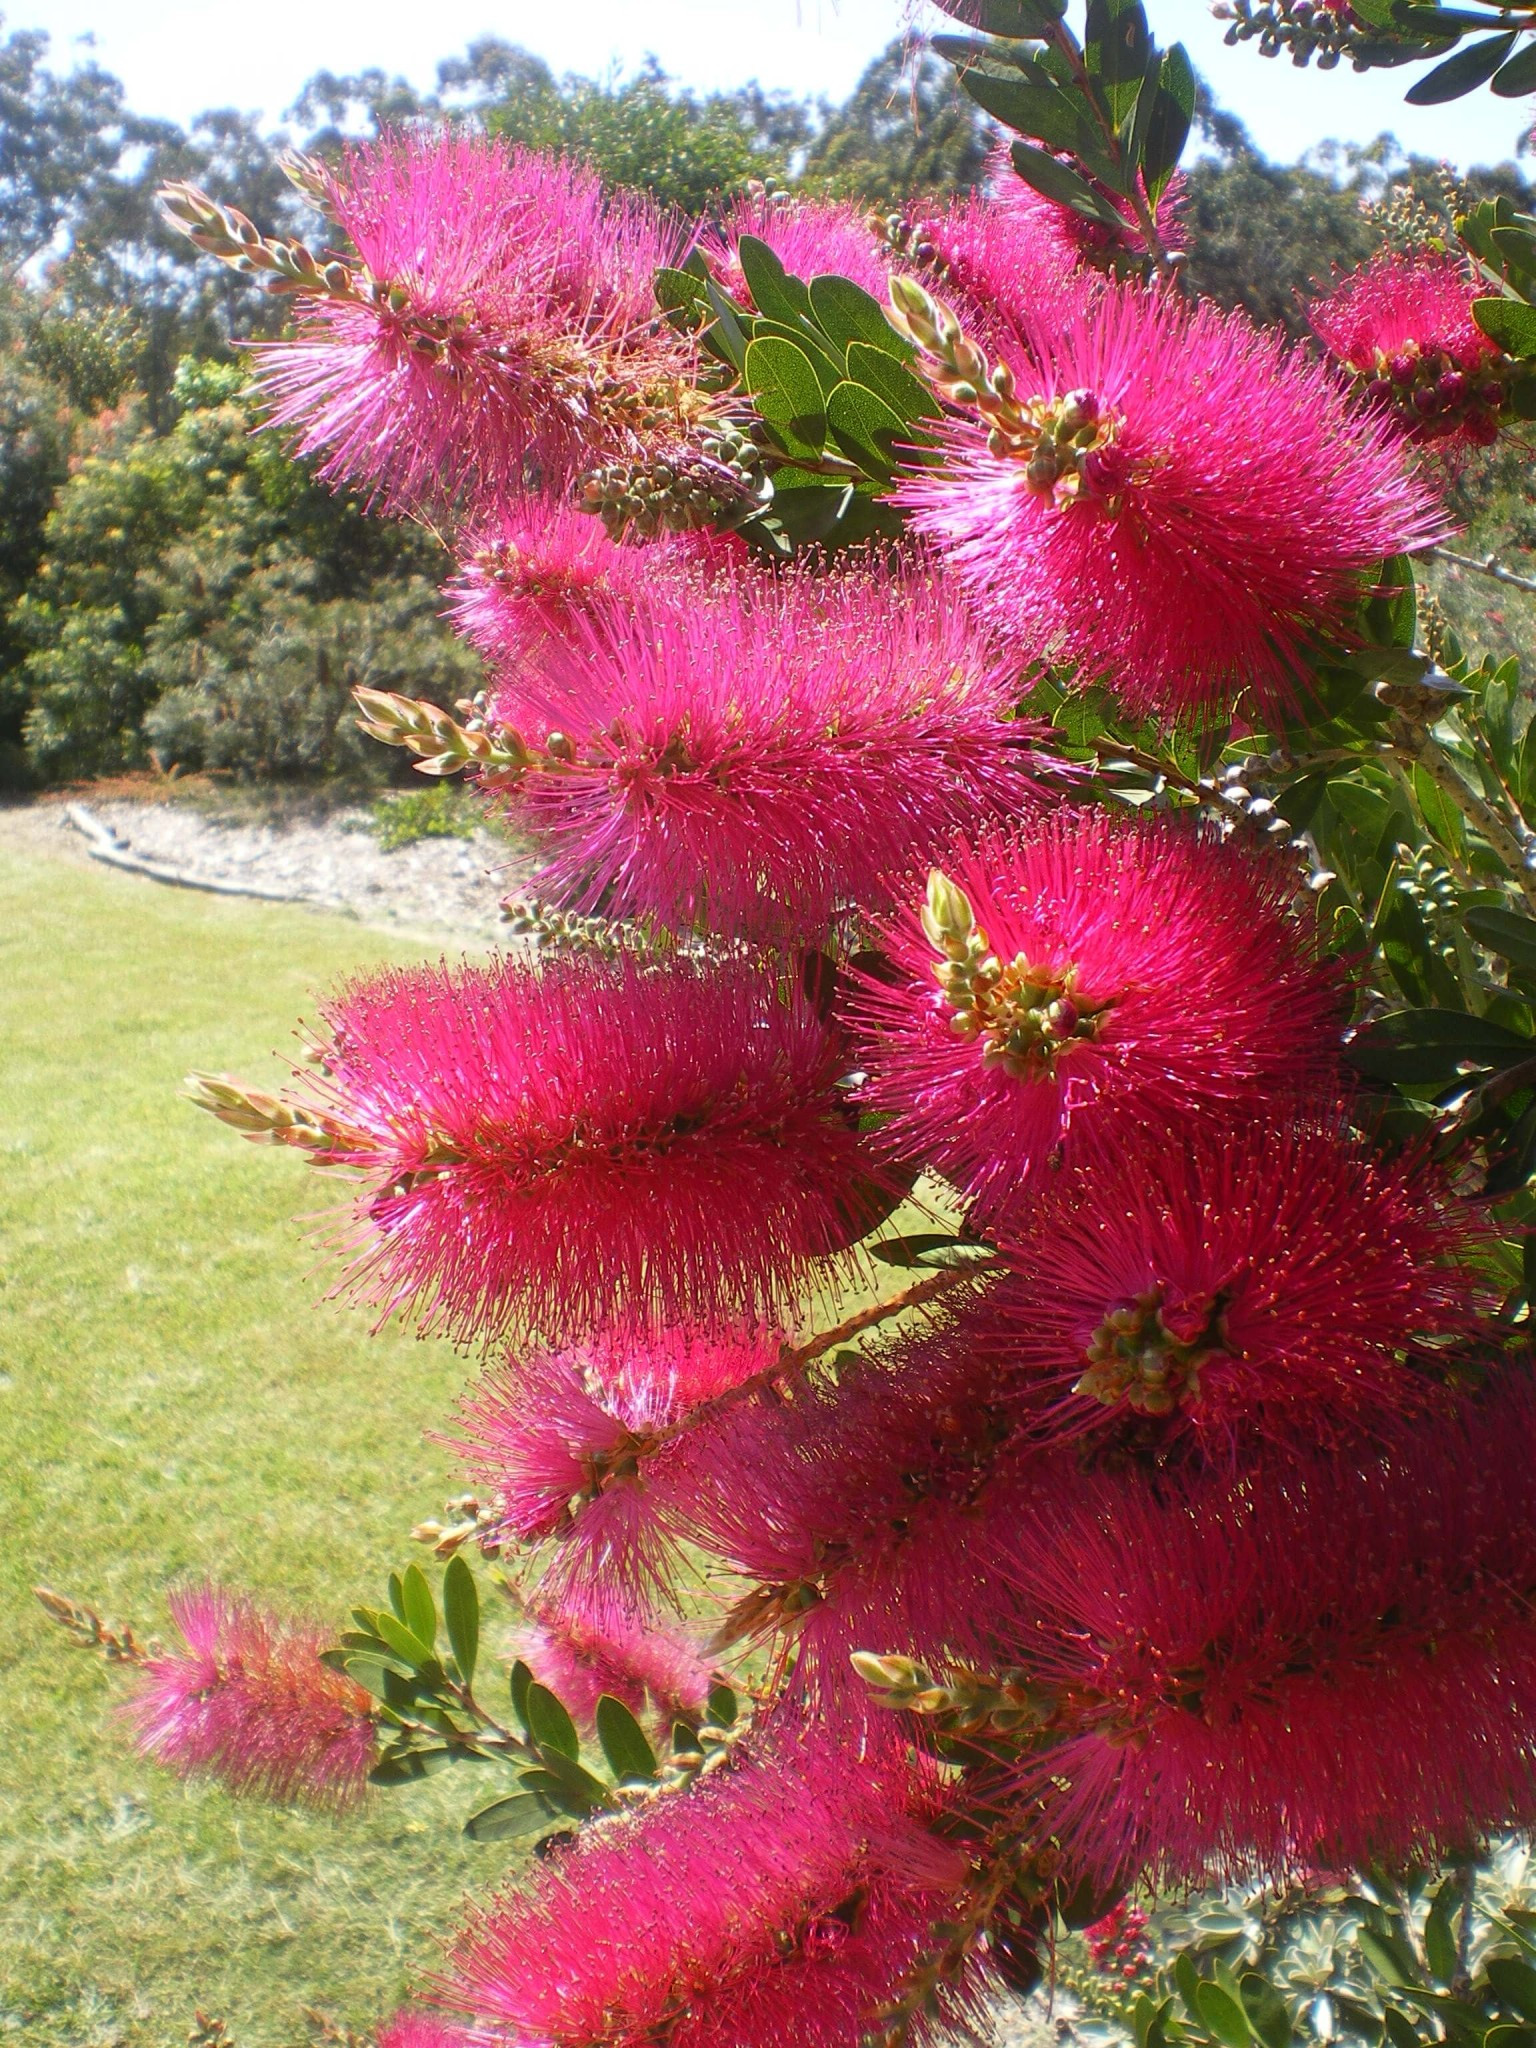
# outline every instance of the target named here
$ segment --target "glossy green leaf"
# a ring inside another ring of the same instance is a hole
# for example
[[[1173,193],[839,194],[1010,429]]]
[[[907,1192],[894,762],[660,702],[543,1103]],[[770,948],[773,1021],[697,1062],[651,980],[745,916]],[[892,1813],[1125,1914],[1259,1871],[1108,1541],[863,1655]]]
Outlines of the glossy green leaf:
[[[1047,152],[1023,142],[1016,142],[1011,149],[1011,161],[1023,179],[1046,197],[1073,210],[1085,218],[1107,225],[1123,227],[1121,216],[1103,196],[1095,191],[1077,171]]]
[[[1416,589],[1411,559],[1404,554],[1386,559],[1377,577],[1375,587],[1366,607],[1366,621],[1374,643],[1382,647],[1411,650],[1415,639],[1417,615]]]
[[[1176,42],[1163,57],[1156,93],[1140,151],[1142,180],[1147,194],[1154,207],[1159,202],[1179,165],[1191,129],[1196,105],[1196,84],[1194,71],[1184,46]]]
[[[716,1681],[711,1687],[708,1695],[706,1711],[711,1724],[719,1728],[728,1728],[734,1725],[740,1710],[736,1692],[731,1686],[723,1681]]]
[[[892,479],[901,460],[901,451],[912,444],[915,430],[876,393],[847,379],[836,387],[826,401],[826,425],[831,438],[847,458],[858,463],[867,476],[883,482]]]
[[[1029,38],[1047,34],[1065,12],[1065,0],[1003,0],[936,0],[944,12],[983,33],[1001,37]]]
[[[1362,1954],[1374,1972],[1389,1984],[1403,1986],[1411,1984],[1416,1974],[1414,1963],[1396,1939],[1369,1926],[1360,1929],[1357,1939]]]
[[[1463,913],[1465,926],[1474,939],[1516,967],[1536,969],[1536,920],[1514,911],[1494,906],[1473,906]]]
[[[1389,2005],[1384,2009],[1383,2022],[1387,2036],[1394,2048],[1425,2048],[1421,2037],[1407,2016],[1397,2009]]]
[[[437,1632],[437,1613],[430,1584],[420,1567],[414,1563],[407,1568],[401,1583],[405,1606],[403,1618],[413,1634],[430,1647],[434,1644]]]
[[[868,1247],[870,1255],[881,1264],[902,1269],[915,1268],[926,1254],[939,1250],[948,1250],[963,1242],[952,1233],[918,1233],[884,1240]]]
[[[480,1611],[479,1596],[474,1574],[462,1555],[456,1554],[449,1560],[444,1573],[442,1595],[445,1626],[455,1662],[464,1685],[472,1685],[478,1654]]]
[[[653,291],[658,306],[664,313],[680,316],[676,324],[691,328],[710,318],[708,296],[705,282],[692,272],[683,269],[663,267],[654,274]]]
[[[1207,1979],[1195,1987],[1194,2004],[1196,2015],[1223,2048],[1252,2048],[1254,2033],[1242,2004],[1220,1985]]]
[[[1181,1951],[1176,1957],[1173,1968],[1175,1981],[1182,2000],[1192,2019],[1199,2021],[1198,1994],[1202,1981],[1188,1952]]]
[[[1101,91],[1117,128],[1134,109],[1146,72],[1151,45],[1150,33],[1141,0],[1087,0],[1084,47],[1085,69]]]
[[[1266,2048],[1291,2048],[1293,2032],[1284,1996],[1262,1975],[1255,1971],[1244,1974],[1239,1984],[1243,2008],[1252,2029]]]
[[[446,1767],[457,1760],[457,1753],[453,1748],[441,1747],[407,1751],[382,1757],[369,1772],[369,1782],[383,1786],[396,1785],[418,1781]]]
[[[825,445],[828,417],[820,380],[807,353],[790,341],[771,336],[752,340],[745,353],[744,380],[758,411],[789,456],[818,459]]]
[[[896,332],[877,299],[851,281],[840,276],[825,275],[812,278],[808,287],[812,318],[834,348],[846,349],[850,344],[860,343],[901,363],[915,355],[912,344]]]
[[[545,1775],[561,1788],[568,1810],[579,1815],[608,1807],[611,1803],[608,1786],[574,1758],[559,1749],[540,1744],[540,1785],[535,1789],[548,1790],[542,1781]],[[527,1785],[535,1773],[524,1773],[521,1782]]]
[[[579,1756],[580,1744],[578,1734],[569,1712],[548,1688],[534,1682],[529,1685],[525,1708],[529,1733],[536,1743],[573,1759]]]
[[[1472,303],[1473,316],[1481,330],[1509,354],[1520,358],[1536,356],[1536,308],[1520,300],[1500,296],[1480,298]]]
[[[523,1660],[516,1659],[509,1670],[509,1687],[514,1715],[521,1730],[526,1735],[531,1733],[528,1716],[528,1698],[533,1682],[531,1670]]]
[[[756,236],[743,235],[737,243],[737,259],[756,311],[764,317],[792,324],[811,310],[807,287],[799,280],[787,274],[784,265],[769,245]]]
[[[848,346],[847,363],[849,379],[872,390],[900,416],[911,423],[942,417],[942,409],[929,386],[911,371],[883,351],[863,342],[853,342]]]
[[[434,1655],[431,1645],[418,1636],[392,1613],[380,1611],[377,1616],[377,1632],[391,1650],[413,1669],[420,1669],[433,1661]]]
[[[1073,151],[1095,148],[1096,138],[1088,131],[1084,109],[1073,93],[1053,83],[1020,79],[999,79],[975,68],[958,74],[959,81],[970,98],[1006,126],[1051,148]]]
[[[519,1838],[546,1828],[550,1819],[549,1809],[536,1794],[524,1791],[500,1799],[471,1816],[464,1824],[463,1832],[471,1841],[486,1842]]]
[[[1348,1051],[1349,1063],[1358,1071],[1375,1078],[1405,1084],[1450,1084],[1462,1064],[1497,1070],[1521,1062],[1536,1053],[1536,1043],[1484,1018],[1443,1009],[1413,1009],[1394,1013],[1360,1034]]]
[[[1528,1964],[1516,1958],[1494,1957],[1486,1964],[1486,1976],[1500,2002],[1528,2020],[1536,2021],[1536,1971]]]
[[[1509,98],[1523,97],[1536,91],[1536,41],[1531,41],[1500,68],[1492,79],[1490,89],[1494,95]]]
[[[657,1774],[657,1759],[648,1739],[632,1712],[618,1699],[604,1693],[598,1701],[595,1712],[596,1727],[599,1743],[616,1782],[653,1781]]]
[[[1439,64],[1405,94],[1406,103],[1418,106],[1439,105],[1458,98],[1490,80],[1506,59],[1515,41],[1514,31],[1507,31],[1473,43]]]

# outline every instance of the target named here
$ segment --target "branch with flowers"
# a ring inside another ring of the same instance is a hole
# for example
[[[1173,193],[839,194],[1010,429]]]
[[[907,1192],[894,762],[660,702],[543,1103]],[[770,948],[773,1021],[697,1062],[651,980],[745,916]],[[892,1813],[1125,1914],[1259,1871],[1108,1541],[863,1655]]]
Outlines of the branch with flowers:
[[[1467,209],[1319,293],[1306,348],[1188,294],[1178,165],[1194,108],[1188,59],[1157,47],[1137,0],[1091,0],[1079,31],[1056,0],[945,0],[961,32],[936,39],[972,96],[1007,128],[981,193],[889,212],[758,193],[697,228],[556,160],[473,134],[406,131],[294,169],[336,246],[272,239],[222,200],[170,187],[166,213],[210,256],[286,295],[295,331],[251,352],[270,425],[385,512],[428,519],[457,546],[449,616],[485,660],[485,689],[455,712],[361,691],[362,726],[432,776],[459,774],[542,851],[511,955],[368,975],[324,996],[306,1055],[279,1088],[196,1076],[191,1099],[250,1140],[290,1146],[338,1187],[339,1291],[482,1353],[448,1433],[469,1489],[417,1532],[445,1569],[407,1568],[341,1635],[212,1588],[179,1597],[184,1650],[157,1654],[50,1595],[77,1641],[132,1646],[139,1741],[170,1766],[332,1805],[463,1762],[508,1777],[467,1823],[474,1839],[547,1838],[527,1882],[474,1907],[379,2048],[691,2048],[929,2042],[1047,1972],[1061,1930],[1136,1912],[1135,1894],[1249,1873],[1417,1866],[1536,1820],[1536,1404],[1529,1336],[1536,1262],[1536,746],[1519,717],[1518,674],[1461,646],[1419,592],[1415,562],[1453,543],[1448,478],[1536,411],[1528,223]],[[1140,2023],[1144,2044],[1265,2041],[1271,2006],[1213,1982]],[[1439,2025],[1431,1992],[1381,2025],[1400,2048]],[[485,1638],[474,1557],[511,1596]]]

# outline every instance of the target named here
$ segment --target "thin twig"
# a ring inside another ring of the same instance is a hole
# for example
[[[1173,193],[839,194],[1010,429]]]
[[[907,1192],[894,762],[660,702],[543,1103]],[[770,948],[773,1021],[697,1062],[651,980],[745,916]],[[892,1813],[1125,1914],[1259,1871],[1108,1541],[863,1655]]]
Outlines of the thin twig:
[[[1536,593],[1536,578],[1524,576],[1507,568],[1492,555],[1480,559],[1464,555],[1441,546],[1427,551],[1432,557],[1472,571],[1489,579],[1531,593]]]
[[[1471,787],[1425,727],[1397,717],[1392,726],[1393,752],[1419,765],[1493,847],[1517,883],[1529,909],[1536,914],[1536,876],[1527,863],[1526,852],[1513,828],[1485,798]]]
[[[969,1261],[959,1266],[943,1268],[893,1296],[870,1305],[795,1347],[786,1347],[768,1377],[799,1370],[838,1345],[904,1311],[932,1300],[988,1271],[997,1262],[990,1260]]]

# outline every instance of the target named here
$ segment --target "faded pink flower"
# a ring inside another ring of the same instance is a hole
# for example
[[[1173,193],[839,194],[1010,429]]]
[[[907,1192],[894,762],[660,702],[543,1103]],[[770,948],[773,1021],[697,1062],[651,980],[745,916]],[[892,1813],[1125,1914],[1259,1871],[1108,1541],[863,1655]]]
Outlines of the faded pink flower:
[[[1178,819],[1060,808],[1013,840],[996,834],[955,849],[945,868],[973,915],[975,975],[928,937],[915,907],[885,929],[883,944],[901,973],[894,982],[864,977],[851,1007],[868,1074],[861,1100],[887,1119],[877,1139],[893,1156],[926,1160],[975,1201],[978,1219],[996,1221],[1036,1194],[1054,1163],[1110,1155],[1140,1130],[1168,1135],[1201,1118],[1228,1129],[1272,1104],[1335,1089],[1343,1011],[1340,971],[1320,957],[1316,925],[1297,909],[1297,879],[1286,859],[1223,842]]]
[[[979,616],[1027,658],[1072,664],[1081,683],[1107,682],[1132,716],[1174,720],[1225,715],[1240,697],[1257,717],[1272,717],[1305,695],[1308,651],[1317,640],[1346,642],[1358,634],[1357,609],[1382,558],[1431,545],[1449,529],[1389,422],[1351,403],[1330,372],[1253,327],[1243,314],[1186,306],[1169,293],[1106,284],[1090,313],[1055,331],[1032,326],[1016,370],[1020,405],[1034,420],[1015,452],[995,453],[980,422],[952,423],[944,462],[907,479],[899,495],[969,591]]]
[[[927,1828],[933,1794],[893,1762],[858,1761],[812,1730],[785,1730],[780,1716],[757,1754],[711,1775],[693,1789],[589,1830],[541,1866],[530,1882],[474,1917],[451,1953],[449,1974],[436,1993],[445,2005],[516,2041],[604,2042],[606,2048],[640,2048],[664,2029],[670,2048],[720,2048],[793,2041],[810,2048],[855,2048],[879,2008],[894,1996],[967,1876],[966,1859]],[[914,2041],[932,2041],[934,2026],[974,2017],[987,1980],[979,1960],[938,1993],[936,2014],[919,2020]]]
[[[1472,1332],[1487,1289],[1472,1262],[1483,1228],[1425,1158],[1382,1159],[1326,1122],[1269,1125],[1245,1118],[1209,1128],[1134,1133],[1084,1169],[1058,1177],[1003,1244],[1013,1271],[988,1294],[975,1339],[1052,1433],[1078,1434],[1115,1422],[1158,1417],[1168,1432],[1192,1432],[1207,1451],[1230,1450],[1251,1431],[1299,1444],[1332,1440],[1350,1423],[1374,1424],[1444,1399],[1435,1350]]]
[[[469,495],[479,515],[521,492],[532,469],[546,488],[557,488],[588,458],[641,445],[659,429],[646,418],[659,410],[662,430],[676,432],[675,389],[691,367],[690,344],[653,319],[652,276],[678,253],[680,231],[639,197],[605,195],[594,173],[568,160],[508,147],[494,137],[413,131],[350,147],[330,186],[331,208],[376,286],[370,301],[302,294],[297,339],[256,344],[257,377],[277,427],[293,429],[298,451],[323,456],[319,476],[370,489],[389,510],[412,510]]]
[[[625,961],[392,969],[349,985],[323,1007],[334,1040],[324,1051],[327,1074],[306,1084],[331,1140],[310,1155],[316,1164],[354,1167],[363,1178],[352,1288],[392,1310],[415,1306],[427,1327],[482,1338],[539,1331],[549,1343],[621,1320],[630,1327],[766,1325],[817,1272],[816,1262],[859,1237],[868,1168],[837,1094],[840,1041],[802,998],[782,992],[770,970],[742,960],[708,964],[680,958],[642,966]]]
[[[1017,1647],[1041,1686],[1059,1692],[1049,1740],[1020,1756],[1018,1796],[1073,1855],[1104,1876],[1142,1869],[1176,1882],[1221,1871],[1433,1862],[1483,1832],[1527,1827],[1536,1816],[1536,1668],[1536,1405],[1519,1380],[1454,1419],[1441,1415],[1378,1440],[1261,1459],[1236,1474],[1173,1469],[1085,1472],[1075,1458],[1026,1473],[1007,1516],[994,1521],[1000,1573],[1030,1619]]]
[[[658,587],[583,613],[531,673],[508,677],[491,696],[492,717],[517,731],[539,758],[506,798],[514,818],[546,851],[538,892],[565,907],[756,938],[821,937],[841,912],[878,898],[884,876],[985,818],[1016,814],[1032,796],[1030,741],[1038,729],[1010,718],[1014,673],[969,622],[955,592],[917,564],[895,572],[869,558],[834,572],[804,567]]]
[[[592,1726],[600,1696],[614,1696],[637,1715],[653,1711],[667,1731],[678,1716],[701,1717],[708,1699],[713,1676],[697,1645],[683,1633],[628,1614],[614,1601],[605,1603],[597,1620],[589,1612],[562,1607],[542,1590],[522,1596],[526,1620],[513,1637],[513,1652],[528,1666],[535,1680],[553,1692],[580,1725]]]
[[[1385,407],[1402,430],[1419,441],[1458,440],[1475,446],[1492,444],[1508,394],[1501,350],[1476,324],[1471,309],[1479,290],[1463,261],[1448,253],[1422,249],[1408,255],[1384,254],[1336,281],[1330,293],[1307,306],[1310,323],[1327,350],[1362,381],[1363,395]]]
[[[888,279],[888,254],[869,226],[868,209],[855,203],[757,194],[741,197],[728,210],[718,228],[707,228],[700,245],[711,272],[723,289],[740,304],[754,305],[737,253],[741,239],[748,235],[766,243],[789,274],[805,282],[825,274],[846,278],[883,303]]]
[[[376,2035],[376,2048],[473,2048],[470,2036],[463,2029],[449,2024],[440,2018],[423,2012],[403,2011],[394,2016]]]
[[[321,1623],[284,1619],[247,1598],[206,1586],[172,1593],[169,1606],[187,1649],[154,1659],[138,1673],[139,1691],[125,1709],[142,1752],[186,1775],[214,1775],[232,1790],[340,1810],[362,1799],[377,1743],[369,1695],[352,1680],[319,1660],[333,1638]]]

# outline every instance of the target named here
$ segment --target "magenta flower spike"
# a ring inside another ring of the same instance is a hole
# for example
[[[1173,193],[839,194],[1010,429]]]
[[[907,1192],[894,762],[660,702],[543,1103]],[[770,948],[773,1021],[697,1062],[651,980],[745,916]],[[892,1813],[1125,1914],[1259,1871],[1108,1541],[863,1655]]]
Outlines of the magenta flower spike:
[[[592,1728],[599,1699],[606,1694],[619,1700],[635,1714],[654,1713],[667,1735],[678,1716],[701,1717],[705,1709],[713,1676],[696,1643],[679,1629],[662,1627],[624,1612],[611,1597],[601,1604],[597,1619],[589,1611],[563,1607],[543,1588],[522,1597],[525,1618],[513,1636],[513,1651],[529,1668],[535,1681],[552,1691],[582,1727]]]
[[[861,1099],[886,1119],[877,1141],[894,1156],[928,1159],[975,1203],[977,1219],[994,1224],[1034,1197],[1057,1162],[1103,1158],[1143,1129],[1165,1136],[1201,1120],[1226,1128],[1272,1105],[1336,1091],[1343,1008],[1340,970],[1320,957],[1315,925],[1296,906],[1296,873],[1285,857],[1238,848],[1177,819],[1060,808],[1015,839],[993,834],[955,852],[930,882],[926,903],[885,928],[884,945],[900,972],[894,982],[866,976],[851,1005],[867,1071]]]
[[[644,967],[625,961],[396,969],[352,984],[327,1003],[326,1077],[306,1084],[329,1136],[310,1158],[359,1173],[350,1291],[392,1310],[415,1309],[426,1327],[487,1340],[504,1333],[556,1341],[616,1322],[654,1329],[697,1323],[722,1330],[772,1321],[861,1231],[869,1168],[839,1100],[840,1040],[800,996],[783,993],[769,967],[677,959]]]
[[[673,435],[691,356],[687,341],[654,322],[653,272],[678,256],[680,230],[641,198],[605,195],[595,174],[571,161],[509,147],[492,137],[409,132],[350,147],[326,191],[330,210],[361,253],[365,277],[342,296],[303,295],[296,339],[255,344],[256,372],[275,427],[289,430],[300,453],[321,456],[321,477],[366,488],[390,511],[441,506],[469,493],[478,516],[520,495],[531,477],[556,490],[590,459],[636,450]]]
[[[1497,437],[1499,417],[1508,395],[1501,349],[1475,324],[1472,303],[1486,287],[1474,282],[1464,260],[1425,248],[1409,255],[1385,254],[1336,280],[1331,292],[1308,305],[1308,317],[1317,336],[1341,365],[1360,379],[1364,396],[1382,406],[1410,439],[1486,447]]]
[[[472,2017],[494,2041],[603,2043],[605,2048],[641,2048],[664,2028],[671,2048],[721,2048],[794,2040],[810,2048],[853,2048],[923,1955],[934,1923],[965,1885],[967,1861],[926,1827],[934,1797],[921,1778],[892,1764],[859,1763],[816,1730],[785,1727],[781,1716],[754,1755],[712,1775],[695,1789],[590,1829],[542,1866],[529,1884],[476,1914],[459,1938],[437,1995],[447,2009]],[[973,2015],[986,1974],[977,1962],[934,1997],[939,2024]],[[911,2036],[919,2044],[934,2039],[925,2016]]]
[[[1432,545],[1450,529],[1388,420],[1352,403],[1332,374],[1233,313],[1184,306],[1168,293],[1108,284],[1089,313],[1056,330],[1042,324],[1025,334],[1028,357],[1013,363],[1022,417],[1018,445],[1001,446],[979,421],[954,424],[943,465],[913,475],[900,491],[916,525],[961,577],[981,618],[1027,658],[1072,664],[1082,683],[1107,682],[1132,717],[1174,722],[1227,716],[1238,701],[1260,718],[1294,708],[1303,693],[1306,649],[1317,641],[1350,640],[1356,609],[1383,557]]]
[[[320,1623],[282,1618],[248,1598],[205,1585],[172,1594],[169,1606],[186,1648],[153,1659],[138,1672],[138,1692],[124,1709],[141,1751],[184,1775],[215,1776],[233,1791],[341,1810],[362,1799],[375,1755],[376,1737],[369,1696],[354,1680],[319,1661],[332,1636]]]
[[[536,757],[505,798],[511,814],[546,854],[538,891],[563,907],[760,939],[821,938],[841,915],[879,895],[886,875],[941,846],[950,832],[1022,810],[1033,796],[1031,726],[1012,719],[1013,673],[969,622],[955,591],[917,562],[895,571],[872,558],[834,573],[742,571],[730,579],[696,575],[682,587],[668,577],[600,610],[586,610],[530,673],[509,679],[492,694],[492,716],[517,731]]]
[[[1067,1435],[1095,1432],[1112,1423],[1156,1419],[1168,1434],[1191,1434],[1207,1454],[1232,1456],[1257,1434],[1303,1445],[1447,1401],[1436,1356],[1471,1333],[1497,1302],[1476,1263],[1486,1226],[1424,1157],[1382,1160],[1330,1123],[1270,1123],[1245,1116],[1231,1124],[1133,1133],[1086,1168],[1060,1176],[1003,1242],[1012,1271],[988,1294],[977,1339],[1045,1431]]]
[[[1536,1637],[1527,1590],[1536,1580],[1536,1407],[1519,1382],[1452,1420],[1442,1414],[1374,1440],[1257,1459],[1238,1472],[1086,1472],[1072,1459],[1023,1475],[1017,1505],[995,1523],[1014,1593],[1035,1618],[1018,1647],[1042,1685],[1061,1689],[1051,1738],[1021,1765],[1018,1791],[1074,1856],[1103,1875],[1138,1867],[1178,1881],[1226,1869],[1346,1868],[1435,1859],[1483,1828],[1523,1827],[1536,1812]]]

